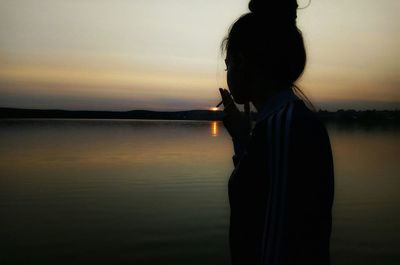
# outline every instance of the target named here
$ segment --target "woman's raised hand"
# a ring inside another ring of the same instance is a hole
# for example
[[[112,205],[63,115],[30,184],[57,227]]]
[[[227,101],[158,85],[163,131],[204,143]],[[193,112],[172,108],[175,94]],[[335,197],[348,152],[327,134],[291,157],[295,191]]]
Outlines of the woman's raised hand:
[[[243,143],[247,142],[250,136],[250,132],[251,128],[250,120],[243,115],[239,110],[233,100],[228,90],[221,88],[219,88],[220,93],[222,98],[224,107],[223,116],[223,123],[225,127],[233,139]]]

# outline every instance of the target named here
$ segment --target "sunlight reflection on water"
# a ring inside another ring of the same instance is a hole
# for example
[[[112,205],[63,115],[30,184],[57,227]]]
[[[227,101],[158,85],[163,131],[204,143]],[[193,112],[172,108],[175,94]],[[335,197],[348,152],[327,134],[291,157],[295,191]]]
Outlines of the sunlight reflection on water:
[[[2,120],[0,124],[0,212],[1,264],[81,264],[85,263],[116,264],[229,264],[228,232],[229,210],[227,194],[227,180],[233,168],[231,139],[220,121],[79,120]],[[398,173],[400,169],[398,161],[400,137],[397,130],[369,130],[328,126],[334,154],[335,182],[334,226],[332,236],[332,264],[398,264],[400,260],[398,252],[400,248],[400,202]]]
[[[211,124],[211,135],[214,136],[218,136],[218,122],[216,121],[212,121]]]

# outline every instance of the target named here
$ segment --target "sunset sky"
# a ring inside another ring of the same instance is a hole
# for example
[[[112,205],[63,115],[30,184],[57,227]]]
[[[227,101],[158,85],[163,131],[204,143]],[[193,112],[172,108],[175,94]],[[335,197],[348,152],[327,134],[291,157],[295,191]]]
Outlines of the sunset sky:
[[[247,11],[248,0],[31,0],[0,0],[0,107],[41,108],[104,110],[129,110],[133,109],[170,110],[205,109],[220,102],[218,87],[226,87],[223,58],[220,53],[220,44],[229,27],[236,18]],[[393,109],[400,109],[400,22],[398,16],[400,0],[313,0],[309,8],[298,11],[298,25],[303,32],[308,54],[308,61],[305,73],[298,84],[318,108]],[[308,0],[297,0],[300,6],[306,5]]]

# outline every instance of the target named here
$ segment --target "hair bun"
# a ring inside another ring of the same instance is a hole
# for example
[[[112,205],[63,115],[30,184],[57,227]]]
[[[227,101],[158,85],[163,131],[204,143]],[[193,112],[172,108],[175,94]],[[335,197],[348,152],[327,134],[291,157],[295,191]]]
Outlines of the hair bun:
[[[261,11],[265,11],[269,8],[268,7],[267,1],[263,0],[251,0],[249,3],[249,10],[254,13],[264,13]]]
[[[295,22],[297,17],[297,9],[298,7],[297,0],[251,0],[248,5],[249,9],[252,13],[262,15],[271,20],[278,20],[280,21],[285,20],[289,22]]]

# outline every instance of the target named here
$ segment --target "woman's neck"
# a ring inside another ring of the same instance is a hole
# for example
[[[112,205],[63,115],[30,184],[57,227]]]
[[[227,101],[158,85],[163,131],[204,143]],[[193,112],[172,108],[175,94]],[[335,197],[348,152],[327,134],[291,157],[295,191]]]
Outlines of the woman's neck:
[[[288,85],[282,86],[284,85],[268,85],[264,83],[264,84],[258,83],[260,84],[254,85],[252,90],[253,92],[252,100],[251,101],[258,113],[267,102],[270,99],[281,91],[285,89],[289,89]]]

